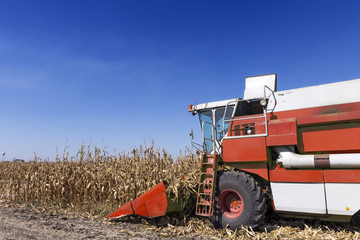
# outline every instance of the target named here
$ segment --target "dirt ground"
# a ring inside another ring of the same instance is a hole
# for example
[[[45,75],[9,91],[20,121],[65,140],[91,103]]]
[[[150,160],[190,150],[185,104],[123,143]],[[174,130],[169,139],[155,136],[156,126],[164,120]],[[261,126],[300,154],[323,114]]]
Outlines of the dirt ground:
[[[64,212],[59,213],[54,210],[45,209],[21,205],[17,206],[0,204],[0,240],[11,239],[124,239],[234,239],[232,238],[241,239],[356,239],[360,240],[360,226],[347,223],[325,222],[310,220],[302,220],[273,217],[265,221],[262,230],[255,232],[244,229],[234,233],[227,229],[221,230],[217,230],[213,229],[211,222],[204,219],[192,218],[184,225],[170,224],[171,220],[168,218],[156,218],[152,220],[146,220],[138,218],[125,219],[122,221],[112,222],[105,219],[81,217],[78,213]]]
[[[57,214],[41,213],[40,211],[28,209],[8,208],[0,207],[0,240],[11,239],[163,239],[202,239],[202,236],[189,236],[183,235],[177,236],[173,235],[165,229],[159,231],[146,224],[133,222],[113,222],[84,218],[77,218],[69,216],[69,214]]]

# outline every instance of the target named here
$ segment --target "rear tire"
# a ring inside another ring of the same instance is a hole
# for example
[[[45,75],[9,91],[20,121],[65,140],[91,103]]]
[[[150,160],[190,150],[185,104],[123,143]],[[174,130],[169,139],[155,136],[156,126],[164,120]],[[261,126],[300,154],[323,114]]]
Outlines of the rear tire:
[[[264,219],[266,210],[266,201],[262,190],[255,180],[250,176],[242,172],[223,172],[218,174],[217,180],[215,204],[214,205],[214,213],[212,217],[212,221],[215,227],[219,227],[223,228],[227,227],[232,230],[238,229],[242,226],[248,226],[256,229]]]

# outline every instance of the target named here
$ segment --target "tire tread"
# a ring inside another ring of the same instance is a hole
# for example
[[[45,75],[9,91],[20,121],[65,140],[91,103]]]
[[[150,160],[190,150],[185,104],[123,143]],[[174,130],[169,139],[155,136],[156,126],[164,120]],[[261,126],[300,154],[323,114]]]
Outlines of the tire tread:
[[[254,229],[258,227],[263,221],[265,217],[266,209],[267,209],[266,205],[266,201],[265,197],[261,188],[254,178],[247,174],[243,172],[238,172],[233,171],[229,172],[222,172],[218,174],[216,196],[220,195],[219,190],[219,183],[229,182],[236,183],[240,185],[245,189],[249,196],[253,204],[251,205],[253,206],[252,211],[250,217],[247,222],[245,222],[238,226],[229,226],[229,228],[233,230],[237,229],[241,227],[241,225],[252,227]],[[227,227],[221,225],[223,224],[219,221],[219,217],[213,216],[212,219],[213,222],[216,227]],[[214,213],[215,216],[215,210]]]

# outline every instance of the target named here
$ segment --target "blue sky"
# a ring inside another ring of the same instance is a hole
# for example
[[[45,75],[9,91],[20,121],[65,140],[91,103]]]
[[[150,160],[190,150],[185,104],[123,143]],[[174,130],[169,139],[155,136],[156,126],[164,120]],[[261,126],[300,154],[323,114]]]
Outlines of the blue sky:
[[[54,158],[56,151],[61,152],[66,145],[72,153],[82,144],[90,144],[118,151],[127,151],[145,142],[149,145],[153,139],[157,147],[164,147],[175,156],[190,143],[188,133],[193,128],[199,140],[200,128],[197,117],[192,117],[187,111],[187,105],[239,97],[243,96],[245,77],[270,73],[278,73],[278,90],[282,90],[352,79],[360,78],[360,1],[175,1],[171,0],[155,1],[34,1],[2,0],[0,4],[0,106],[1,110],[0,127],[0,151],[6,152],[6,159],[10,160],[15,157],[30,160],[35,152],[42,157]]]

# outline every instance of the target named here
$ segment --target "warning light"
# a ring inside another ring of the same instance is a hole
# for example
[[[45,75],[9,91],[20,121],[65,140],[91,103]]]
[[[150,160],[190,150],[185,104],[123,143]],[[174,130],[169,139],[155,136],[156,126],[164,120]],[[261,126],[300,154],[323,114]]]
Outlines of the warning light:
[[[346,207],[346,210],[349,211],[351,209],[348,207]]]

